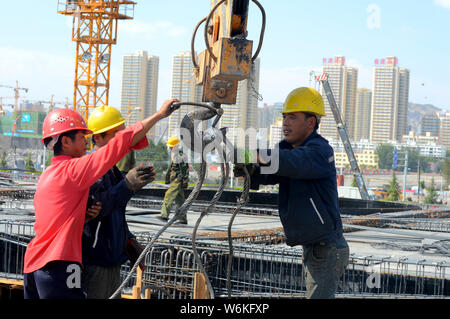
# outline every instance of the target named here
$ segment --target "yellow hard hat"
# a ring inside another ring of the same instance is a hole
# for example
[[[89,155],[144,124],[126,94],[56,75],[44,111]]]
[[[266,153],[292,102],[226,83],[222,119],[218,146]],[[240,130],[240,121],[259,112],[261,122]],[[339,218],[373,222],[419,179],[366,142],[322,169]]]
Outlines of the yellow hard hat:
[[[288,96],[285,101],[283,109],[281,113],[285,113],[306,112],[316,114],[320,116],[326,116],[325,111],[323,99],[320,93],[316,90],[312,88],[305,87],[301,87],[293,90]]]
[[[125,121],[121,115],[121,114],[116,108],[109,106],[104,105],[99,107],[95,108],[91,114],[88,119],[88,127],[94,134],[98,134],[106,132],[125,123]]]
[[[170,137],[167,143],[167,146],[170,147],[174,147],[179,144],[180,141],[178,137],[174,136],[172,137]]]

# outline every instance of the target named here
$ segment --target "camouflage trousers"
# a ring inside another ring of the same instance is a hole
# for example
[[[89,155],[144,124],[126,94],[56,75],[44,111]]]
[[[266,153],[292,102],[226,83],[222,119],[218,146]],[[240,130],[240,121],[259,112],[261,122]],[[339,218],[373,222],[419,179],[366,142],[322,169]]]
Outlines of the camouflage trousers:
[[[185,197],[184,190],[180,182],[172,182],[169,188],[167,189],[161,209],[161,217],[165,218],[169,218],[171,210],[171,206],[175,204],[175,209],[182,206],[185,201]],[[186,221],[186,216],[184,216],[179,220]]]

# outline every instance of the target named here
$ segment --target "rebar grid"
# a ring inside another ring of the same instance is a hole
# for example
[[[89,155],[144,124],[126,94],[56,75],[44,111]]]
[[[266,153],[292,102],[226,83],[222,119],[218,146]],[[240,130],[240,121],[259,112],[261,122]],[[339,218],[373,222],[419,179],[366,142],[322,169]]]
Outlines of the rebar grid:
[[[370,298],[378,295],[382,298],[450,298],[450,263],[446,259],[441,261],[417,260],[402,257],[366,256],[351,254],[348,267],[338,282],[337,296],[345,298]],[[305,296],[305,284],[302,260],[302,249],[298,247],[291,248],[281,245],[260,245],[235,242],[230,276],[232,297],[292,298]],[[190,238],[159,239],[145,257],[146,268],[143,275],[143,287],[152,289],[152,298],[169,299],[192,299],[194,274],[199,271],[193,253]],[[0,221],[0,277],[21,279],[23,272],[23,258],[27,244],[34,235],[33,224],[28,222],[8,221]],[[196,246],[217,298],[227,297],[227,268],[229,257],[228,244],[222,241],[199,239]],[[154,235],[149,233],[136,233],[138,240],[144,244],[152,239]],[[135,285],[135,275],[124,291]],[[126,274],[129,268],[129,264],[122,266],[122,274]]]
[[[449,263],[445,261],[437,262],[423,260],[417,261],[411,259],[376,256],[359,256],[351,254],[349,264],[344,274],[338,282],[337,295],[343,297],[355,297],[362,298],[373,295],[388,296],[392,298],[419,298],[426,297],[443,298],[450,297],[450,285]],[[301,248],[292,248],[281,246],[266,246],[246,244],[235,244],[231,273],[231,297],[289,298],[304,297],[306,290]],[[163,287],[165,291],[158,289],[154,297],[183,299],[192,298],[193,274],[198,271],[188,239],[178,239],[159,244],[146,256],[146,269],[144,273],[144,285],[149,284]],[[226,243],[208,240],[198,242],[198,249],[217,298],[223,298],[228,296],[227,285],[227,269],[229,254]]]

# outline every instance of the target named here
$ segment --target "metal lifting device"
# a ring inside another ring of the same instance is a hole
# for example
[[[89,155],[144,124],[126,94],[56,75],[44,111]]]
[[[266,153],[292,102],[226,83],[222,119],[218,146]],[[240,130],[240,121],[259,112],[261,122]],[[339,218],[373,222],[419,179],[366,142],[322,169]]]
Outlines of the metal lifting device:
[[[180,102],[173,105],[174,109],[189,105],[198,107],[193,111],[188,113],[182,120],[180,133],[183,144],[191,151],[202,154],[198,182],[182,206],[177,209],[174,215],[160,230],[147,245],[131,269],[128,275],[110,299],[115,298],[131,278],[134,271],[161,234],[179,218],[185,214],[196,199],[201,189],[206,174],[207,164],[205,160],[207,153],[215,150],[221,159],[221,176],[218,189],[206,210],[202,212],[194,227],[192,237],[192,244],[195,260],[204,276],[210,294],[210,298],[214,298],[214,292],[196,249],[196,234],[202,219],[212,211],[222,194],[226,186],[230,172],[229,162],[233,162],[236,153],[226,137],[226,128],[218,129],[216,127],[223,113],[222,104],[235,104],[237,99],[238,85],[239,81],[249,79],[252,66],[259,54],[261,49],[265,31],[266,17],[263,6],[256,0],[251,1],[257,5],[262,14],[262,27],[258,47],[252,57],[253,42],[247,39],[247,23],[250,0],[210,0],[212,9],[207,17],[203,18],[196,26],[192,37],[191,48],[196,83],[203,86],[202,102]],[[232,215],[228,227],[228,235],[230,255],[228,262],[228,273],[227,280],[228,296],[231,297],[231,285],[230,274],[233,250],[231,232],[233,221],[239,211],[248,201],[250,178],[248,171],[244,168],[245,175],[243,192]],[[195,40],[198,29],[205,22],[204,35],[206,50],[201,53],[197,59],[195,52]],[[205,121],[213,120],[212,127],[205,131],[199,131],[198,127]],[[217,10],[223,5],[223,10]]]
[[[328,79],[328,74],[323,74],[323,75],[315,77],[315,80],[321,82],[322,85],[325,92],[337,126],[338,131],[342,141],[351,166],[352,172],[356,180],[362,199],[367,200],[371,199],[368,193],[366,185],[364,179],[353,151],[346,127],[342,119],[341,114],[339,108],[335,99],[330,85]]]

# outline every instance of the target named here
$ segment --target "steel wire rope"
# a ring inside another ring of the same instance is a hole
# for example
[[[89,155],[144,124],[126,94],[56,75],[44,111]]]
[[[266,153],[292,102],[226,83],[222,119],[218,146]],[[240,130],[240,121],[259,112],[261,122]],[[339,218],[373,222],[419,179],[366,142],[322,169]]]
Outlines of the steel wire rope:
[[[206,163],[202,163],[199,174],[199,179],[193,190],[187,199],[182,206],[177,209],[173,217],[162,227],[151,241],[147,245],[138,258],[125,279],[117,289],[110,297],[109,299],[115,299],[121,292],[121,291],[129,281],[140,263],[147,253],[164,231],[172,225],[178,218],[180,216],[186,212],[193,202],[197,197],[201,189],[206,173]]]
[[[229,251],[229,255],[227,267],[227,286],[228,298],[231,298],[231,270],[233,255],[234,254],[233,247],[232,235],[231,231],[232,229],[232,225],[237,214],[240,210],[242,206],[245,206],[248,202],[249,197],[250,181],[250,176],[248,170],[244,165],[243,169],[244,173],[244,185],[242,194],[238,201],[238,205],[233,213],[228,226],[228,235]]]
[[[218,190],[215,194],[210,204],[205,211],[203,211],[197,221],[193,230],[192,239],[192,246],[195,260],[202,273],[205,277],[206,283],[208,287],[211,299],[215,299],[213,288],[209,279],[209,277],[205,269],[198,253],[196,242],[196,237],[198,228],[201,222],[204,217],[211,213],[212,210],[220,198],[226,185],[228,179],[229,173],[229,167],[228,163],[221,163],[221,175],[222,175]]]

